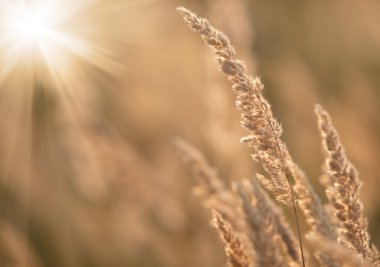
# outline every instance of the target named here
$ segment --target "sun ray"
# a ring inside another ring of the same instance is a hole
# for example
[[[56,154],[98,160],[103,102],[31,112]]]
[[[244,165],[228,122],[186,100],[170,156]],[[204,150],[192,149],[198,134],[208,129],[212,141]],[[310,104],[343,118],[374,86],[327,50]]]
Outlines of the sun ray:
[[[96,11],[86,13],[88,21],[92,22],[97,19],[91,18],[91,13],[99,13],[101,9],[95,7],[100,4],[104,5],[105,1],[94,0],[80,1],[56,1],[41,0],[37,1],[6,1],[0,3],[2,19],[0,19],[0,29],[1,33],[0,42],[0,62],[5,66],[0,73],[0,86],[17,64],[29,58],[37,62],[37,65],[46,64],[45,70],[51,70],[52,65],[55,69],[60,69],[60,74],[64,74],[64,68],[69,68],[70,64],[75,64],[77,60],[84,60],[90,67],[93,66],[107,72],[111,73],[122,68],[113,58],[116,58],[109,49],[100,45],[94,45],[99,38],[96,34],[101,36],[102,32],[94,33],[95,25],[83,24],[73,25],[77,19],[86,21],[86,16],[81,13],[91,9]],[[92,34],[82,34],[87,31]],[[44,72],[41,76],[45,76]]]
[[[55,121],[49,118],[48,123],[56,123],[67,124],[81,131],[83,123],[97,111],[93,108],[100,87],[109,86],[101,80],[117,79],[124,68],[125,46],[130,42],[125,36],[128,17],[124,16],[130,9],[130,3],[139,1],[130,0],[126,1],[90,0],[0,0],[0,135],[5,146],[3,153],[10,159],[5,168],[17,172],[17,165],[23,164],[33,166],[32,160],[36,147],[32,144],[36,139],[44,139],[43,131],[51,131],[50,126],[37,129],[45,118],[35,112],[42,112],[43,116],[52,112],[47,105],[39,100],[39,94],[47,95],[48,101],[54,102]],[[21,180],[22,174],[8,173],[1,177],[0,185],[5,182],[8,176],[18,176]],[[21,158],[26,162],[18,162]],[[11,183],[17,184],[17,179]]]

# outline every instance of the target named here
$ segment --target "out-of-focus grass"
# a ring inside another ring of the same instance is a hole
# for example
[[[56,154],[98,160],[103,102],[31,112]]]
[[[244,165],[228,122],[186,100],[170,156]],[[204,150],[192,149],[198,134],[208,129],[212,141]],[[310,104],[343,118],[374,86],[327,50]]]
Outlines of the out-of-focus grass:
[[[121,42],[109,41],[112,48],[120,54],[119,61],[125,68],[116,75],[105,74],[100,68],[87,69],[81,62],[75,68],[83,79],[90,78],[90,82],[81,82],[70,101],[63,103],[60,95],[48,90],[34,90],[31,102],[17,101],[21,109],[16,109],[13,103],[5,100],[16,99],[21,90],[2,91],[0,113],[0,213],[1,265],[8,266],[212,266],[223,265],[223,251],[215,233],[208,224],[208,215],[191,193],[192,182],[171,147],[172,137],[181,136],[196,144],[204,151],[226,180],[243,178],[254,174],[257,169],[239,142],[242,132],[227,82],[214,83],[219,77],[211,58],[198,38],[186,29],[175,10],[178,1],[149,0],[138,3],[132,0],[130,13],[117,12],[120,25],[107,27],[113,17],[103,17],[99,26],[111,35],[124,34]],[[262,77],[267,87],[265,93],[271,100],[276,115],[283,124],[285,136],[293,155],[317,186],[322,158],[313,107],[319,101],[329,110],[352,160],[357,166],[365,183],[362,195],[375,240],[379,244],[379,202],[376,195],[378,174],[380,109],[378,104],[380,81],[378,77],[380,39],[378,29],[380,7],[376,1],[352,2],[347,1],[308,3],[300,1],[247,1],[247,8],[253,31],[251,52],[254,56],[255,73]],[[212,13],[205,1],[180,1],[207,16]],[[111,0],[104,7],[113,6]],[[131,17],[123,21],[122,16]]]

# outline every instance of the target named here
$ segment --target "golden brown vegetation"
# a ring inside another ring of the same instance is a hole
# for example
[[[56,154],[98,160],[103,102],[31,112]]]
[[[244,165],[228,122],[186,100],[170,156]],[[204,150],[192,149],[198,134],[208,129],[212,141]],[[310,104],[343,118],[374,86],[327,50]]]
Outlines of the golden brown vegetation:
[[[221,69],[232,83],[232,87],[237,99],[236,105],[241,112],[242,126],[251,134],[243,138],[242,142],[253,148],[255,152],[253,158],[262,165],[264,169],[270,177],[269,179],[261,175],[256,175],[257,179],[267,190],[271,191],[278,202],[293,207],[299,241],[301,260],[295,252],[295,241],[290,242],[291,238],[282,239],[285,244],[281,244],[281,230],[288,228],[279,226],[284,222],[284,217],[278,215],[278,208],[272,204],[258,183],[253,180],[250,185],[237,183],[234,189],[242,202],[243,216],[248,227],[245,233],[251,244],[251,251],[242,251],[241,241],[236,242],[238,233],[231,228],[228,221],[219,215],[219,229],[226,248],[226,252],[231,266],[244,266],[248,255],[254,255],[250,263],[254,266],[269,266],[300,265],[305,266],[305,260],[301,232],[297,214],[296,200],[291,183],[291,177],[296,183],[296,191],[307,219],[311,226],[312,230],[310,237],[321,251],[316,251],[316,257],[322,266],[335,266],[339,264],[372,265],[376,266],[380,264],[379,252],[375,246],[370,244],[370,240],[367,228],[367,219],[363,217],[363,205],[358,197],[359,189],[361,185],[357,171],[347,159],[337,133],[331,122],[329,115],[318,105],[316,109],[323,144],[327,154],[326,167],[331,183],[326,192],[330,202],[336,210],[334,218],[329,218],[305,176],[292,159],[285,144],[281,140],[282,128],[274,117],[270,106],[262,94],[264,87],[259,78],[250,76],[243,62],[237,59],[236,53],[227,36],[220,31],[211,26],[207,19],[202,18],[182,6],[178,10],[191,29],[199,33],[206,43],[212,48]],[[350,248],[358,259],[354,260],[340,255]],[[207,169],[204,164],[201,156],[194,156],[203,170]],[[327,250],[337,251],[337,257],[327,253],[322,252]],[[323,249],[323,244],[323,240],[328,240],[328,249]],[[288,249],[282,255],[280,249],[287,245]],[[331,222],[335,220],[339,221],[335,227]],[[211,179],[216,184],[216,176]],[[337,236],[339,244],[334,243]],[[232,253],[233,247],[238,252]],[[190,150],[188,154],[195,153]]]
[[[227,36],[236,49],[233,61],[240,67],[236,73],[227,64],[225,69],[235,85],[248,84],[267,89],[247,95],[237,89],[232,94],[230,83],[198,36],[187,29],[177,12],[178,0],[76,0],[45,1],[62,5],[57,17],[66,17],[69,11],[79,11],[62,28],[97,49],[89,53],[83,49],[73,54],[71,48],[47,62],[60,62],[52,76],[42,61],[24,60],[24,53],[11,53],[3,31],[4,3],[41,3],[46,0],[0,1],[0,266],[11,267],[162,267],[191,267],[230,266],[279,265],[301,266],[301,255],[290,193],[293,193],[298,213],[306,266],[363,266],[363,254],[370,267],[377,253],[372,244],[380,245],[378,185],[380,110],[378,105],[380,82],[378,78],[380,41],[378,31],[380,6],[376,0],[323,2],[256,0],[184,0],[179,3],[198,11]],[[342,139],[330,150],[323,148],[325,158],[335,162],[324,166],[320,186],[321,145],[313,109],[315,103],[320,103],[329,111]],[[364,183],[359,192],[356,181],[343,193],[335,180],[344,183],[352,168],[354,162]],[[196,145],[201,153],[179,138],[175,142],[180,157],[170,144],[176,135]],[[324,189],[348,201],[339,202],[325,197]],[[250,152],[257,159],[269,159],[264,166],[270,174],[249,157]],[[236,98],[253,102],[236,109],[233,104]],[[239,126],[239,113],[243,113],[248,132]],[[181,163],[180,156],[194,173],[194,181]],[[288,204],[281,207],[267,188],[278,194],[277,199]],[[243,139],[252,149],[237,141],[246,134],[250,137]],[[253,117],[246,108],[257,108]],[[260,79],[250,79],[248,74],[260,75]],[[280,122],[284,132],[275,132]],[[201,202],[189,193],[191,187]],[[243,69],[238,59],[242,59],[247,67]],[[343,151],[341,143],[346,145],[348,156]],[[344,175],[336,177],[338,169]],[[12,20],[21,21],[16,15]],[[257,180],[266,182],[264,187]],[[59,61],[68,55],[67,61]]]

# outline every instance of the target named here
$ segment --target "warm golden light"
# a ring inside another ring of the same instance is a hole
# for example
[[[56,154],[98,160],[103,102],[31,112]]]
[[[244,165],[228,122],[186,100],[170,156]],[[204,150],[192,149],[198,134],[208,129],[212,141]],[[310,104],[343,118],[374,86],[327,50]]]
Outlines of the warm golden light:
[[[30,1],[20,0],[0,2],[0,62],[7,66],[0,71],[0,81],[8,76],[11,71],[20,70],[19,66],[26,71],[37,73],[45,79],[49,77],[55,80],[56,84],[62,87],[62,82],[67,83],[70,79],[69,75],[73,74],[75,66],[82,64],[112,72],[114,68],[109,56],[110,52],[104,47],[99,46],[99,35],[98,26],[86,22],[89,21],[94,22],[90,12],[83,16],[84,10],[94,10],[99,1],[89,0],[84,0],[79,3],[75,1],[37,0]],[[27,67],[28,62],[34,66],[31,68]]]
[[[30,11],[23,17],[19,20],[15,19],[15,20],[10,22],[16,34],[19,38],[24,39],[28,41],[34,42],[38,42],[43,41],[44,38],[48,38],[49,32],[51,31],[49,27],[49,21],[47,16],[45,16],[39,12]]]
[[[6,41],[7,41],[10,48],[20,48],[27,49],[37,47],[40,49],[52,49],[52,45],[55,43],[54,39],[63,34],[55,29],[57,22],[54,17],[54,11],[51,6],[47,5],[35,6],[29,6],[21,2],[15,2],[6,6],[7,10],[5,18],[4,29]]]

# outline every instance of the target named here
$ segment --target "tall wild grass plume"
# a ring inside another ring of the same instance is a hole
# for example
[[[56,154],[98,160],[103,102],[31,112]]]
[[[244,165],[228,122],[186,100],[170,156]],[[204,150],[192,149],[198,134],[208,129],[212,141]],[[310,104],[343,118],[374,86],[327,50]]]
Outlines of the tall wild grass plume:
[[[250,75],[244,63],[238,59],[237,54],[228,37],[222,32],[212,26],[207,19],[203,18],[183,7],[177,9],[191,29],[199,33],[207,45],[212,48],[221,70],[232,84],[232,88],[236,98],[236,105],[241,113],[241,125],[249,134],[240,141],[253,149],[253,159],[262,165],[267,175],[257,174],[255,178],[236,182],[231,190],[224,186],[214,170],[206,162],[203,155],[184,141],[176,141],[176,145],[184,160],[190,167],[195,175],[206,199],[213,199],[211,207],[213,220],[224,244],[229,266],[308,266],[312,264],[307,257],[306,248],[312,252],[320,266],[378,266],[380,262],[378,250],[370,242],[367,221],[363,214],[363,206],[359,198],[360,181],[355,167],[349,162],[328,114],[318,105],[316,109],[323,147],[326,152],[326,172],[331,180],[325,192],[330,203],[335,208],[335,214],[329,215],[304,173],[293,160],[286,145],[282,140],[282,128],[274,116],[270,105],[263,94],[264,86],[260,79]],[[302,211],[310,229],[307,235],[310,244],[305,245],[304,238],[305,232],[300,229],[300,218],[297,213],[298,208]],[[291,207],[295,221],[297,235],[294,234],[281,209],[286,207]],[[263,188],[269,191],[278,203],[286,205],[282,207],[271,200]]]

